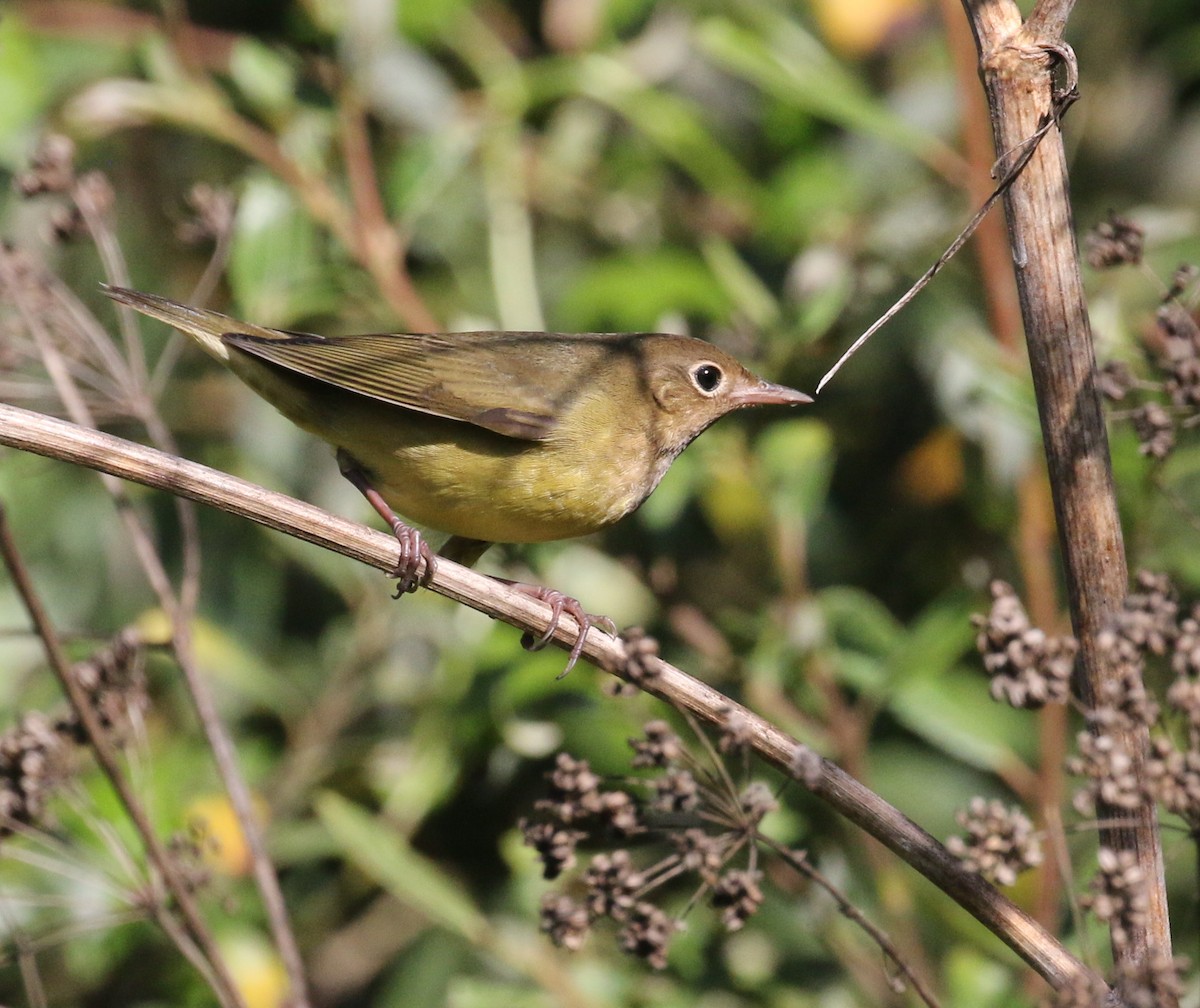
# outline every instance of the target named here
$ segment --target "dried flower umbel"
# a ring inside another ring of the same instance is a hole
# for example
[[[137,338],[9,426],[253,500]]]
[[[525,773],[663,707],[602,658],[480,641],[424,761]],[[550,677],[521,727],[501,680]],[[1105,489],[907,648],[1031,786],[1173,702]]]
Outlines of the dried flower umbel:
[[[10,834],[20,827],[40,825],[49,799],[74,773],[76,752],[81,741],[81,729],[74,714],[54,718],[37,711],[26,713],[15,726],[0,736],[0,838]],[[141,666],[142,653],[141,642],[133,631],[125,631],[89,659],[75,664],[71,671],[85,691],[103,726],[118,743],[127,732],[132,718],[146,707],[147,700]]]
[[[983,657],[985,669],[991,677],[991,693],[994,699],[1003,700],[1015,707],[1037,708],[1052,702],[1064,702],[1069,698],[1070,679],[1077,647],[1075,640],[1067,636],[1049,636],[1031,624],[1023,606],[1012,587],[1005,582],[996,579],[990,586],[993,604],[987,616],[973,618],[978,631],[976,645]]]
[[[757,844],[759,823],[777,804],[766,786],[751,784],[737,791],[717,754],[745,747],[748,728],[732,710],[716,746],[707,745],[710,767],[695,759],[665,720],[647,722],[641,737],[630,740],[633,769],[653,771],[649,776],[626,778],[611,788],[583,761],[561,753],[549,775],[550,795],[536,804],[540,819],[521,823],[526,842],[538,851],[546,878],[556,878],[579,861],[579,844],[606,842],[616,847],[592,854],[575,886],[583,891],[580,899],[566,893],[549,895],[543,900],[541,926],[557,945],[576,950],[589,930],[604,919],[618,927],[618,946],[657,969],[665,967],[671,937],[682,928],[682,919],[657,905],[669,883],[692,880],[693,893],[683,912],[706,895],[729,932],[743,927],[763,901]],[[638,836],[637,855],[652,854],[658,858],[642,865],[621,841]],[[654,853],[648,839],[664,842]]]
[[[946,842],[947,849],[962,860],[965,867],[1000,885],[1011,886],[1020,873],[1041,863],[1043,858],[1039,836],[1029,818],[1017,808],[1008,808],[1000,801],[975,797],[966,810],[956,814],[957,821],[966,831],[966,837],[952,836]]]
[[[1096,640],[1111,673],[1089,708],[1081,708],[1089,730],[1078,733],[1076,754],[1068,758],[1067,769],[1085,779],[1074,797],[1075,806],[1083,815],[1113,818],[1153,800],[1183,819],[1193,837],[1200,831],[1200,605],[1185,607],[1167,575],[1140,571],[1125,602]],[[1178,1004],[1182,990],[1180,961],[1124,959],[1110,981],[1119,1001],[1113,1001],[1107,984],[1086,973],[1052,995],[1052,1008],[1097,1008],[1115,1003],[1138,1008],[1169,1008]],[[1145,873],[1134,852],[1102,847],[1098,855],[1098,870],[1080,904],[1108,926],[1113,946],[1122,949],[1147,925],[1150,889]],[[1028,690],[1025,669],[1036,664],[1041,642],[1007,585],[993,586],[995,602],[987,620],[977,620],[980,647],[990,670],[1005,677],[1005,686],[992,692],[1006,698],[1013,689]],[[970,866],[1001,881],[1020,867],[1006,856],[1029,836],[1028,819],[978,798],[959,819],[968,835],[949,839],[947,846]],[[1144,730],[1151,735],[1150,751],[1140,764],[1124,740]],[[1162,691],[1147,685],[1169,677]]]
[[[1160,463],[1170,455],[1184,432],[1200,423],[1200,325],[1185,301],[1200,274],[1196,267],[1186,263],[1176,271],[1155,313],[1152,326],[1147,325],[1142,349],[1148,366],[1146,377],[1136,377],[1129,363],[1111,360],[1098,368],[1097,385],[1108,401],[1122,404],[1123,410],[1112,412],[1113,419],[1129,421],[1138,439],[1140,453]],[[1141,228],[1115,215],[1085,239],[1089,261],[1096,269],[1142,261],[1142,236]]]
[[[1085,236],[1085,251],[1088,264],[1095,269],[1103,269],[1142,262],[1145,233],[1143,228],[1127,218],[1112,213],[1107,220],[1101,222]]]

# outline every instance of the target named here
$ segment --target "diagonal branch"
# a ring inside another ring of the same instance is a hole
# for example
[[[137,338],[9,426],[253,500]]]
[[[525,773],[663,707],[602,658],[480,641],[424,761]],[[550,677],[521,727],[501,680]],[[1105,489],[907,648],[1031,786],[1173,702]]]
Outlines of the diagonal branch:
[[[727,723],[732,711],[746,720],[755,752],[885,845],[983,923],[1056,988],[1091,972],[1045,929],[976,874],[965,869],[935,838],[837,766],[821,759],[815,773],[807,772],[798,758],[809,751],[772,724],[679,669],[655,657],[632,657],[623,642],[592,628],[582,652],[589,661],[717,728]],[[0,403],[0,444],[87,467],[193,499],[304,540],[387,572],[396,568],[399,547],[392,536],[360,526],[315,507],[208,468],[122,439]],[[550,606],[490,578],[442,558],[429,587],[433,591],[537,635],[548,629]],[[568,650],[579,633],[574,620],[564,613],[553,636],[558,645]]]

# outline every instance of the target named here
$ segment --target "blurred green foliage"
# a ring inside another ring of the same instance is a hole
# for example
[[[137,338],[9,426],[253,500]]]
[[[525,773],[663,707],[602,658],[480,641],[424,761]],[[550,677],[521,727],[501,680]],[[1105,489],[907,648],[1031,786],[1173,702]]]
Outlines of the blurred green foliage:
[[[116,196],[111,216],[135,286],[187,299],[214,250],[177,239],[193,183],[230,188],[238,202],[216,306],[267,325],[333,332],[412,326],[354,246],[356,193],[346,170],[348,92],[367,110],[370,172],[401,235],[414,290],[444,328],[685,329],[721,344],[773,378],[804,389],[934,259],[970,212],[959,132],[980,107],[959,79],[937,5],[885,3],[853,47],[833,30],[828,5],[768,0],[548,0],[186,5],[201,34],[135,6],[46,2],[10,5],[0,17],[0,175],[16,177],[47,129],[76,138],[79,169],[105,172]],[[772,870],[763,911],[732,939],[697,905],[662,974],[621,955],[602,934],[568,958],[537,934],[540,871],[515,826],[541,794],[552,753],[563,747],[607,775],[628,772],[628,738],[663,710],[647,698],[611,699],[586,667],[559,682],[560,652],[524,653],[517,632],[423,592],[394,603],[379,574],[216,512],[200,513],[204,568],[195,638],[253,786],[269,810],[269,842],[322,1005],[682,1005],[706,1007],[905,1004],[871,945],[820,892]],[[990,577],[1022,581],[1020,485],[1037,466],[1037,419],[1023,366],[998,350],[971,249],[849,365],[804,417],[763,412],[727,419],[687,451],[640,513],[587,542],[492,552],[483,569],[538,577],[661,639],[664,656],[753,707],[847,767],[938,837],[955,831],[954,812],[974,793],[1029,799],[1038,759],[1036,717],[992,704],[970,645]],[[1081,59],[1083,99],[1067,119],[1077,224],[1086,228],[1112,207],[1141,214],[1158,276],[1199,255],[1200,28],[1188,3],[1079,7],[1069,36]],[[124,922],[135,880],[103,833],[123,829],[107,789],[90,775],[54,808],[53,834],[0,847],[0,927],[27,942],[51,1004],[206,1004],[206,991],[149,923]],[[794,787],[785,789],[774,835],[810,854],[955,1006],[1031,1004],[1024,972],[996,940]],[[0,457],[0,495],[54,616],[80,653],[153,607],[113,509],[92,474],[8,451]],[[328,452],[189,349],[171,375],[160,405],[187,456],[366,521]],[[170,663],[154,658],[147,669],[154,702],[133,768],[162,831],[179,831],[216,780]],[[1120,431],[1113,442],[1133,563],[1167,569],[1187,587],[1200,585],[1194,534],[1150,482],[1134,441]],[[96,288],[105,275],[92,245],[46,240],[57,197],[23,200],[3,187],[0,234],[56,271],[109,328],[115,318]],[[250,882],[220,866],[205,904],[240,979],[269,1005],[279,979]],[[11,590],[0,582],[0,707],[9,715],[59,704]],[[1103,352],[1130,357],[1160,291],[1133,272],[1090,276]],[[131,491],[153,517],[169,565],[178,565],[174,509],[160,494]],[[1196,448],[1182,448],[1168,474],[1181,495],[1195,500]],[[10,940],[0,1003],[27,999]],[[175,337],[146,324],[145,347],[154,360]],[[1191,884],[1173,847],[1166,855],[1176,893]],[[1195,945],[1195,915],[1180,913],[1176,943]],[[323,210],[325,196],[351,213],[345,228]]]

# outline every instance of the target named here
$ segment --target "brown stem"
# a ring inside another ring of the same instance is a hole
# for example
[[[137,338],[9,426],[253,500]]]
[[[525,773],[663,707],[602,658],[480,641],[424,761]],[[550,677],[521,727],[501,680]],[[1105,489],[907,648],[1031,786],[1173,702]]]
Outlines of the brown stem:
[[[965,186],[971,205],[976,206],[988,198],[994,184],[991,174],[995,153],[987,121],[987,105],[978,88],[977,63],[974,44],[969,27],[961,16],[961,4],[956,0],[938,0],[954,69],[960,110],[962,141],[966,159]],[[978,227],[972,245],[978,263],[984,301],[992,334],[999,344],[1011,354],[1017,351],[1022,335],[1020,314],[1003,216],[1000,212],[992,212]]]
[[[344,82],[339,93],[339,123],[342,152],[353,204],[353,224],[357,241],[357,252],[390,304],[407,326],[420,331],[437,331],[438,323],[416,290],[405,268],[405,244],[396,228],[389,220],[378,188],[365,108],[353,85]]]
[[[1098,645],[1098,636],[1118,611],[1126,592],[1128,575],[1113,488],[1106,432],[1094,379],[1094,352],[1079,268],[1061,134],[1054,127],[1004,196],[1033,380],[1038,403],[1075,635],[1080,643],[1077,684],[1084,706],[1092,708],[1117,671]],[[963,0],[977,42],[997,150],[1013,151],[1055,115],[1053,55],[1066,55],[1060,33],[1072,4],[1042,1],[1026,26],[1012,0]],[[1137,963],[1149,957],[1170,959],[1170,936],[1156,808],[1147,802],[1138,811],[1119,815],[1113,809],[1101,809],[1101,843],[1116,850],[1134,850],[1148,882],[1150,904],[1145,926],[1132,929],[1129,942],[1113,950],[1118,962]],[[1146,728],[1109,731],[1134,762],[1133,772],[1141,778],[1148,742]]]
[[[138,833],[149,859],[177,904],[189,936],[203,952],[211,971],[212,987],[223,1005],[244,1007],[244,1003],[228,972],[227,966],[176,863],[159,838],[147,813],[121,769],[119,756],[86,693],[75,677],[57,634],[33,585],[10,528],[4,507],[0,503],[0,554],[45,651],[50,665],[87,737],[91,749]]]
[[[727,724],[731,711],[747,720],[754,750],[889,848],[994,932],[1053,986],[1060,987],[1089,970],[1040,925],[980,877],[968,871],[937,840],[837,766],[822,760],[819,779],[811,782],[794,764],[797,742],[775,726],[667,662],[654,658],[643,661],[652,674],[638,679],[637,686],[715,727]],[[322,510],[208,468],[122,439],[0,403],[0,444],[100,470],[209,504],[388,572],[396,567],[400,547],[392,536],[354,524]],[[550,606],[474,571],[442,558],[430,583],[430,590],[539,636],[549,630]],[[594,628],[587,635],[582,653],[591,663],[629,680],[629,659],[623,642]],[[566,613],[554,624],[553,641],[568,651],[580,633],[575,620]]]
[[[1026,604],[1034,624],[1047,629],[1059,621],[1059,607],[1053,563],[1053,523],[1047,519],[1052,506],[1042,464],[1035,464],[1022,476],[1018,489],[1018,518],[1015,544]],[[968,164],[967,187],[972,203],[979,204],[991,190],[991,170],[996,155],[989,126],[986,99],[978,85],[978,67],[974,40],[958,0],[938,0],[949,43],[960,100],[963,144]],[[992,334],[1014,368],[1023,366],[1019,349],[1022,333],[1021,315],[1003,214],[996,212],[981,223],[973,242],[983,285],[982,292]],[[1064,793],[1064,765],[1067,725],[1066,708],[1053,703],[1038,713],[1039,759],[1035,793],[1021,795],[1039,811],[1059,807]],[[1058,921],[1062,882],[1057,860],[1048,859],[1038,877],[1036,917],[1044,925],[1052,929]]]

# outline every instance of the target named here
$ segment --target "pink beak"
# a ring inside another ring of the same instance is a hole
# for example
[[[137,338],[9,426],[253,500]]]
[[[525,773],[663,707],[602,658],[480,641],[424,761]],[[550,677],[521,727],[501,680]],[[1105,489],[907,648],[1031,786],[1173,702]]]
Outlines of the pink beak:
[[[767,405],[795,405],[811,403],[815,400],[810,395],[788,387],[758,379],[755,384],[739,388],[730,395],[730,399],[738,406]]]

